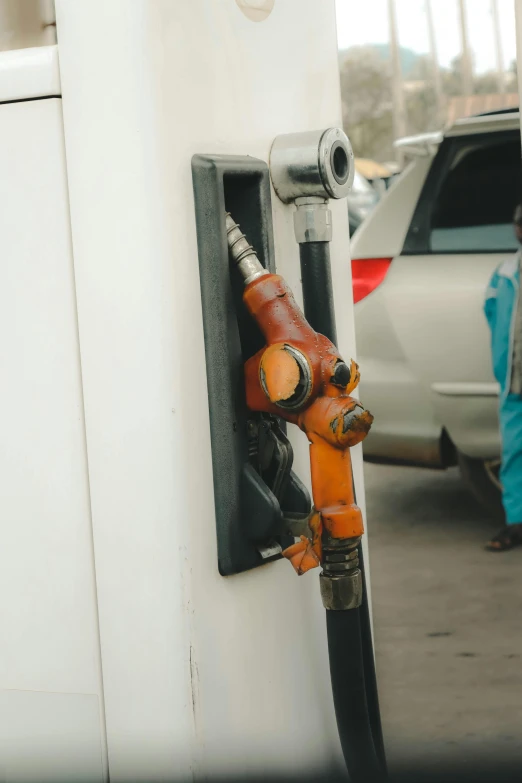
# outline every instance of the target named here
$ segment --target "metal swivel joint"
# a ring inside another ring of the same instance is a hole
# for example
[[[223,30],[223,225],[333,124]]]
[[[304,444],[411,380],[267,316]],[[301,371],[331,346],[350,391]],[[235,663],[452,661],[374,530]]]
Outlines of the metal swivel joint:
[[[332,218],[328,203],[329,198],[338,199],[346,197],[353,183],[354,175],[354,158],[352,148],[348,138],[340,128],[329,128],[324,130],[287,134],[276,137],[272,145],[270,155],[270,171],[273,185],[277,195],[283,203],[294,203],[296,207],[294,214],[294,226],[296,239],[299,244],[311,242],[329,242],[332,238]]]

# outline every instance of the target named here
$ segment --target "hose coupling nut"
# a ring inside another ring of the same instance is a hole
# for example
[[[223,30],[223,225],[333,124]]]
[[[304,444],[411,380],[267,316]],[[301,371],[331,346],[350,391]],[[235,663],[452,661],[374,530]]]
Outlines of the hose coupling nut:
[[[335,576],[330,575],[323,572],[320,575],[320,588],[323,605],[326,610],[345,610],[356,609],[361,605],[363,595],[362,574],[358,568],[353,571],[343,575]]]
[[[332,238],[332,215],[326,200],[318,197],[303,197],[295,200],[296,209],[294,213],[294,228],[296,240],[300,244],[310,242],[330,242]]]
[[[357,547],[360,541],[360,537],[349,539],[337,540],[325,535],[323,542],[323,570],[320,576],[320,587],[323,604],[326,610],[345,610],[358,608],[362,604],[363,590],[362,575],[359,565],[358,552]]]

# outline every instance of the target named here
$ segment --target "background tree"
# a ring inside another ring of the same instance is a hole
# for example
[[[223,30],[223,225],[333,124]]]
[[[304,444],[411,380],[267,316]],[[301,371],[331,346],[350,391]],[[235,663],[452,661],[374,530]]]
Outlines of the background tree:
[[[420,55],[416,60],[410,72],[406,90],[407,122],[408,134],[416,134],[431,131],[438,128],[443,124],[444,118],[439,115],[433,79],[433,66],[429,55]]]
[[[391,96],[391,82],[388,64],[369,46],[351,48],[345,52],[340,64],[340,70],[343,116],[343,124],[349,136],[356,156],[380,159],[392,156],[392,144],[393,130]]]
[[[506,91],[509,93],[518,93],[518,75],[517,64],[516,60],[513,60],[506,74]]]
[[[383,162],[394,159],[391,79],[389,49],[386,45],[373,46],[352,47],[340,53],[340,70],[344,127],[351,140],[356,157],[370,158]],[[408,135],[439,130],[444,124],[446,115],[438,116],[436,98],[433,83],[433,71],[429,56],[415,54],[410,50],[401,50],[404,77]],[[446,100],[462,94],[462,63],[460,57],[455,57],[449,68],[440,68],[443,92]],[[474,94],[495,94],[499,86],[495,71],[474,76]],[[506,93],[518,93],[517,66],[514,61],[506,73]]]

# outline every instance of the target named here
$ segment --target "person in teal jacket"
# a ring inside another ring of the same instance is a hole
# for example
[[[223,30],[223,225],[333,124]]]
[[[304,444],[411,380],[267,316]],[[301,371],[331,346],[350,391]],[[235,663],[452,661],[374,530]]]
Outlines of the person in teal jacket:
[[[522,302],[519,293],[521,278],[522,250],[515,256],[505,261],[497,269],[493,275],[486,293],[484,309],[491,333],[491,350],[494,375],[500,386],[499,410],[502,456],[500,476],[506,524],[493,539],[489,541],[486,548],[492,551],[505,551],[522,544]],[[515,209],[514,226],[518,241],[522,245],[522,203]]]

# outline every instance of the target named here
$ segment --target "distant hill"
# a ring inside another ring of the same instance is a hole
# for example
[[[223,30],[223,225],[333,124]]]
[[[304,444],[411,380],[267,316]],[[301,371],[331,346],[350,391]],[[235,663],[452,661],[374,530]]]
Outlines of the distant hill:
[[[408,77],[411,73],[417,62],[420,56],[418,53],[408,48],[400,47],[400,53],[401,67],[404,77]],[[372,44],[372,48],[377,52],[383,60],[388,60],[391,56],[389,44],[384,43],[382,44]]]
[[[400,55],[402,72],[404,77],[408,78],[411,74],[418,60],[422,55],[408,48],[400,47]],[[364,48],[371,48],[377,53],[382,60],[389,60],[391,56],[389,43],[376,43],[374,44],[364,44]],[[352,50],[359,47],[351,47],[340,52],[341,59],[345,55]]]

